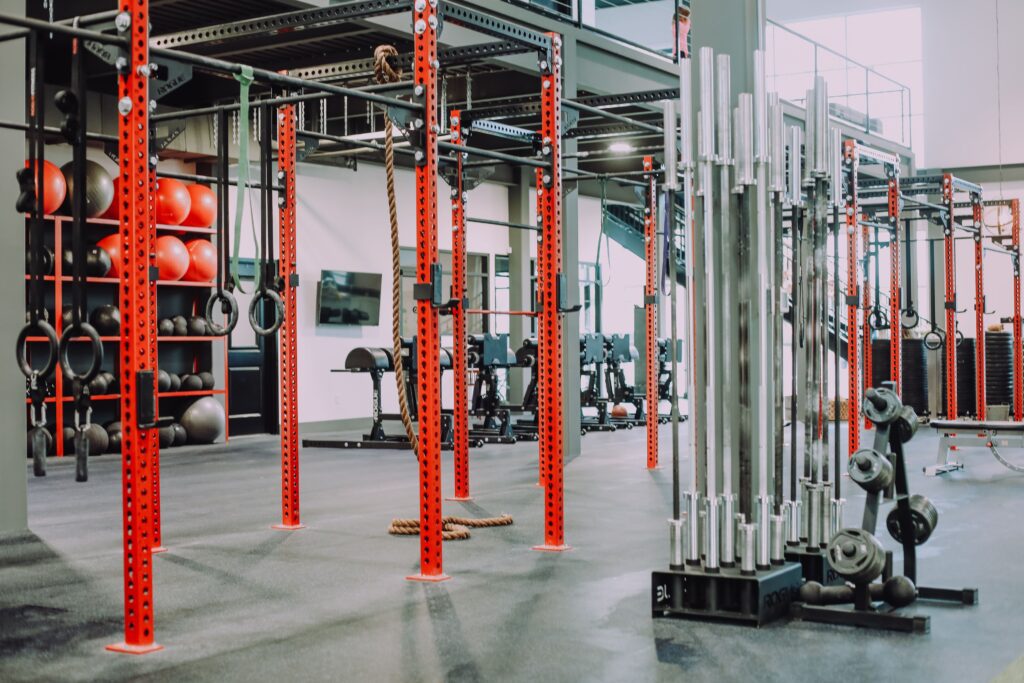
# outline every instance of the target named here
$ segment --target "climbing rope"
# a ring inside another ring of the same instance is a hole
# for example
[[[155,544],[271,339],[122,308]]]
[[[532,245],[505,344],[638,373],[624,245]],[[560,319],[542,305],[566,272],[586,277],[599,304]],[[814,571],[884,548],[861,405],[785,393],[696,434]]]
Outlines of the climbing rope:
[[[465,540],[471,537],[469,528],[483,528],[513,525],[513,518],[507,514],[503,514],[497,517],[485,518],[472,518],[449,516],[442,518],[442,537],[443,541],[456,540]],[[419,534],[419,519],[410,519],[397,518],[392,520],[387,533],[394,535],[401,535],[414,536]]]
[[[401,307],[401,273],[398,216],[394,177],[393,123],[385,111],[385,155],[386,189],[388,202],[392,258],[392,310],[393,358],[401,420],[413,454],[418,458],[418,444],[408,404],[400,331]],[[398,82],[403,74],[400,70],[396,70],[388,63],[387,58],[397,56],[399,51],[392,45],[380,45],[374,51],[374,69],[375,79],[378,84]]]

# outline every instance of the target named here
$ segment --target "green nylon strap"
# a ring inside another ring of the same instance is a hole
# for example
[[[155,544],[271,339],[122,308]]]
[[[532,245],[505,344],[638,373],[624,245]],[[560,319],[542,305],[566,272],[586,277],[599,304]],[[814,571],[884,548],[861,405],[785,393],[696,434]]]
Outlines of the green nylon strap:
[[[250,109],[249,96],[249,89],[254,80],[253,70],[252,66],[242,65],[240,74],[233,76],[240,84],[239,137],[239,151],[234,229],[234,235],[232,247],[232,276],[235,287],[244,294],[239,277],[239,264],[242,223],[249,180],[249,113]],[[259,289],[262,268],[257,267],[255,271],[256,288]],[[259,248],[258,240],[254,240],[255,248]]]

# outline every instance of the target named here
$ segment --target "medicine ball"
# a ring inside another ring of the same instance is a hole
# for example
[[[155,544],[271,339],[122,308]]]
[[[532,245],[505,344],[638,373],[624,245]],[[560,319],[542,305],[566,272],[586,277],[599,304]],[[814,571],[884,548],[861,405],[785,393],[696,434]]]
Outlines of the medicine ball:
[[[101,336],[118,336],[120,333],[120,325],[121,321],[119,309],[115,306],[111,305],[104,305],[96,308],[90,315],[90,322],[92,325]]]
[[[86,199],[86,216],[91,218],[99,216],[107,211],[114,199],[114,188],[112,176],[99,164],[88,159],[85,163]],[[75,196],[74,177],[74,162],[69,162],[61,168],[67,184],[67,193],[64,210],[68,215],[72,214],[72,205]]]
[[[171,321],[173,325],[174,336],[187,336],[188,332],[188,321],[184,316],[178,315],[172,318]]]
[[[96,246],[106,252],[110,259],[111,264],[106,275],[109,277],[119,277],[120,274],[119,265],[121,261],[121,237],[117,232],[101,239]]]
[[[213,397],[207,396],[197,400],[185,410],[180,421],[188,435],[189,442],[193,443],[206,444],[212,443],[224,435],[226,419],[223,406]]]
[[[191,207],[191,196],[185,184],[179,180],[171,178],[159,178],[156,184],[156,219],[158,223],[166,225],[181,225],[189,215]]]
[[[108,453],[120,453],[122,444],[122,431],[108,431]]]
[[[112,260],[109,254],[102,248],[98,246],[91,246],[86,251],[86,275],[90,277],[106,277],[112,268]]]
[[[42,275],[52,275],[54,271],[54,254],[53,249],[48,246],[44,245],[41,256]],[[26,267],[26,273],[31,274],[31,260],[32,252],[26,249],[26,257],[25,261]]]
[[[113,200],[107,210],[99,216],[100,218],[117,220],[120,216],[120,205],[121,201],[120,192],[120,176],[116,174],[113,178]]]
[[[100,455],[106,453],[109,446],[109,438],[106,430],[100,424],[92,423],[86,428],[86,437],[89,443],[89,450],[90,456]]]
[[[174,431],[171,426],[159,427],[159,445],[161,449],[168,448],[172,446],[174,442]]]
[[[176,281],[181,279],[187,271],[189,266],[189,253],[183,242],[179,238],[172,235],[164,235],[157,238],[155,245],[156,261],[159,271],[159,279],[169,281]]]
[[[43,165],[43,188],[42,193],[44,214],[51,215],[59,210],[67,195],[67,182],[62,170],[50,161],[44,160]],[[33,167],[33,185],[38,195],[39,189],[35,182],[37,173]],[[29,169],[29,163],[27,159],[24,166]]]
[[[200,377],[194,374],[187,374],[182,376],[181,381],[181,391],[199,391],[203,390],[203,383]]]
[[[217,264],[217,254],[215,246],[209,241],[204,239],[196,239],[185,243],[190,256],[190,262],[184,278],[185,280],[205,282],[212,281],[216,274]]]
[[[36,432],[40,430],[45,433],[45,452],[52,455],[55,451],[55,444],[52,433],[45,427],[31,427],[27,433],[27,452],[28,458],[33,458],[32,445],[33,437]]]
[[[628,413],[624,405],[619,404],[615,404],[612,408],[610,412],[612,417],[620,418],[624,418],[628,416]]]
[[[99,376],[103,376],[107,382],[107,393],[117,393],[119,389],[116,376],[111,372],[107,371],[99,372]]]
[[[202,382],[203,388],[205,390],[210,390],[214,389],[215,385],[215,377],[210,371],[204,371],[197,374]]]
[[[109,384],[107,378],[102,374],[97,374],[88,384],[91,395],[98,396],[108,393],[109,389]]]
[[[192,336],[208,336],[209,332],[205,318],[200,316],[191,316],[188,321],[188,334]]]
[[[167,392],[170,388],[171,385],[170,376],[168,372],[162,369],[158,370],[158,392]]]
[[[160,336],[172,336],[174,333],[174,323],[169,319],[166,318],[159,320],[157,327],[159,337]]]
[[[75,430],[70,427],[64,427],[62,431],[62,436],[64,444],[64,453],[74,453],[74,440]]]
[[[189,213],[181,225],[195,227],[210,227],[216,219],[217,207],[217,198],[215,193],[209,186],[198,184],[191,184],[186,187],[191,200]]]
[[[64,305],[62,309],[62,322],[63,328],[71,327],[73,320],[73,310],[71,305]]]
[[[181,378],[176,374],[172,372],[169,372],[170,382],[170,392],[178,392],[181,388]]]
[[[185,445],[188,439],[188,434],[184,427],[179,423],[172,423],[171,427],[173,431],[173,445],[174,447]]]

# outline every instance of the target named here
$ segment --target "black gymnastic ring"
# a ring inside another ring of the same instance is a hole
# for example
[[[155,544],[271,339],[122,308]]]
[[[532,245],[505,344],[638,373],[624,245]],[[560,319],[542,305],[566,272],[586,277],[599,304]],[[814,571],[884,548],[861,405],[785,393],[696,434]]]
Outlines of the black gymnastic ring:
[[[944,347],[944,335],[937,330],[939,329],[933,329],[926,333],[923,339],[923,343],[926,349],[934,351]],[[930,338],[931,339],[938,340],[930,343]]]
[[[869,314],[868,318],[869,326],[875,330],[881,330],[890,328],[888,319],[884,311],[879,308],[873,308]]]
[[[63,374],[72,381],[78,380],[84,384],[90,381],[100,372],[104,356],[103,344],[99,334],[93,326],[85,322],[73,324],[64,329],[60,339],[58,356]],[[68,353],[72,339],[83,337],[89,338],[92,353],[88,369],[85,373],[79,374],[72,368],[68,357]]]
[[[956,343],[956,347],[959,347],[963,342],[965,338],[963,333],[958,329],[955,334]]]
[[[35,375],[39,378],[45,378],[52,374],[58,362],[59,352],[59,342],[54,328],[47,322],[41,318],[34,323],[28,323],[22,329],[18,337],[16,345],[16,356],[19,369],[25,377],[30,379]],[[37,372],[28,361],[27,348],[26,344],[28,337],[33,336],[32,332],[37,332],[46,339],[48,354],[46,362],[41,369]]]
[[[238,321],[238,303],[231,293],[224,290],[215,290],[210,296],[205,307],[205,319],[212,336],[227,336],[232,332]],[[222,327],[214,320],[214,307],[217,302],[222,302],[221,310],[227,315],[226,325]],[[227,310],[223,307],[227,303]]]
[[[902,328],[908,330],[914,329],[920,322],[920,314],[915,310],[911,309],[910,311],[904,311],[901,323]],[[912,323],[908,323],[907,320],[912,320]]]
[[[250,303],[248,314],[250,323],[255,333],[260,336],[270,336],[279,330],[284,321],[285,313],[284,302],[277,290],[267,289],[256,293]],[[269,328],[264,328],[260,327],[256,317],[256,313],[259,305],[264,299],[268,299],[274,303],[275,311],[275,317],[274,322]]]

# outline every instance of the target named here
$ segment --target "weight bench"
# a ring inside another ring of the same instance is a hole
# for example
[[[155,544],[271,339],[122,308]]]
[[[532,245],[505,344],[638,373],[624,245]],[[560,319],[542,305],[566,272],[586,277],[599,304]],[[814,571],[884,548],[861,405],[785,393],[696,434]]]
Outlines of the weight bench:
[[[930,426],[939,432],[940,438],[936,464],[924,468],[924,474],[932,476],[962,469],[964,463],[949,460],[949,450],[961,448],[987,448],[998,461],[1009,469],[1024,473],[1024,468],[1010,463],[998,452],[997,447],[1024,449],[1024,423],[1008,421],[936,420],[932,420]]]

